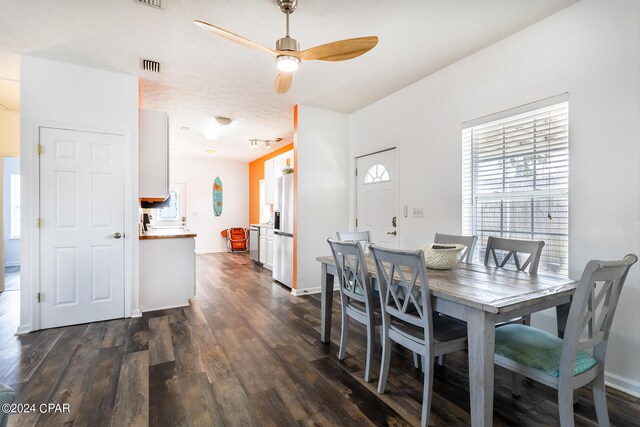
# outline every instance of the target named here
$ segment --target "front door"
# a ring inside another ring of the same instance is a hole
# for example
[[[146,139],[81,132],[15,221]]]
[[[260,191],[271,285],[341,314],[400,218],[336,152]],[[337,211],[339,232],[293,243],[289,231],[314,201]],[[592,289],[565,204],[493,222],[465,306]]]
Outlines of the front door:
[[[124,226],[124,175],[123,162],[124,136],[47,128],[40,128],[40,161],[40,327],[48,328],[124,317],[124,239],[122,235]]]
[[[391,149],[385,151],[357,158],[357,202],[357,230],[362,231],[370,231],[372,242],[387,247],[398,248],[397,223],[397,164],[396,149]]]

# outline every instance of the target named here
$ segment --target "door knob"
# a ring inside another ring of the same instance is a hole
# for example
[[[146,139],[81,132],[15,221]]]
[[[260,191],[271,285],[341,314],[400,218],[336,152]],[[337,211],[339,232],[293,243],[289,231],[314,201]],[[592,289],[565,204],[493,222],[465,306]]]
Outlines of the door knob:
[[[391,232],[387,232],[388,235],[391,235],[396,236],[397,234],[397,233],[395,230]]]
[[[116,239],[120,239],[122,236],[122,234],[118,232],[114,233],[113,237]]]

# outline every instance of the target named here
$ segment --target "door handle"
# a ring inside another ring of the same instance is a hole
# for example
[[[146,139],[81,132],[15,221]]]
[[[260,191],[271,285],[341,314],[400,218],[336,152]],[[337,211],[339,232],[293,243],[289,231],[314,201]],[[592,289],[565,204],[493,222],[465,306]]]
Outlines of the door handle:
[[[391,235],[396,236],[397,234],[397,233],[395,230],[391,232],[387,232],[387,235]]]
[[[117,233],[114,233],[113,237],[116,239],[120,239],[122,236],[123,235],[119,232],[115,232]]]

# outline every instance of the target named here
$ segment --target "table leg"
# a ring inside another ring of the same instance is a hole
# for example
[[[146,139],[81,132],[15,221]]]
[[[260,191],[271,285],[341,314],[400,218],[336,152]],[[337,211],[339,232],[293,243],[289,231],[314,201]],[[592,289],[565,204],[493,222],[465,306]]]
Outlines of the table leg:
[[[559,338],[563,338],[571,304],[569,303],[565,304],[556,306],[557,323],[558,335]]]
[[[333,295],[334,275],[327,272],[327,265],[323,263],[321,266],[321,341],[326,343],[330,341]]]
[[[468,336],[469,380],[470,393],[471,425],[475,427],[482,426],[491,426],[493,419],[494,369],[495,333],[495,320],[491,314],[478,310],[473,310],[467,320]]]

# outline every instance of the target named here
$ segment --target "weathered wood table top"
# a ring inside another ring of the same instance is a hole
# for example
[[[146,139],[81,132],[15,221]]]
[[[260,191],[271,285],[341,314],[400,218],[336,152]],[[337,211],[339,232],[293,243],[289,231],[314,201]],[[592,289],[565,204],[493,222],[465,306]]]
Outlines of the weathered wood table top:
[[[476,264],[471,264],[460,262],[456,267],[450,270],[441,270],[431,269],[427,270],[428,281],[432,296],[452,301],[489,312],[498,313],[508,312],[532,301],[541,302],[547,299],[556,299],[561,295],[572,295],[578,283],[566,277],[541,275],[531,275],[525,272],[519,272]],[[372,254],[365,254],[369,275],[375,278],[377,274]],[[319,262],[335,269],[335,262],[332,256],[317,257]]]

